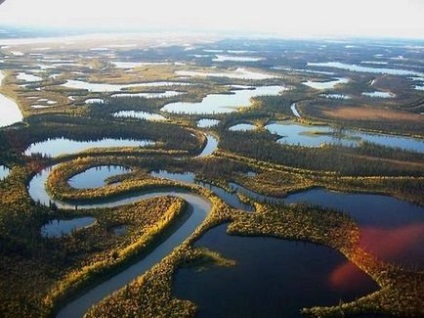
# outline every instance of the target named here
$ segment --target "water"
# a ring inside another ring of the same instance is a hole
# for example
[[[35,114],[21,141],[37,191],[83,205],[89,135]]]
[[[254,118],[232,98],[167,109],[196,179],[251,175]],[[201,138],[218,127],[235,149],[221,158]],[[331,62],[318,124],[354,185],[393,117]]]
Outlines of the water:
[[[251,131],[257,129],[256,125],[244,123],[242,123],[230,127],[229,130],[232,131]]]
[[[85,89],[91,92],[112,92],[119,91],[131,88],[140,87],[151,87],[170,86],[177,85],[182,86],[187,85],[191,85],[190,83],[176,82],[149,82],[133,84],[113,84],[95,83],[91,83],[83,81],[75,80],[69,80],[61,86],[73,89]]]
[[[121,139],[106,138],[94,141],[76,141],[62,137],[60,138],[49,139],[45,141],[32,144],[30,146],[24,153],[25,155],[30,156],[34,154],[39,154],[46,156],[55,157],[60,155],[77,153],[93,148],[123,147],[143,147],[155,144],[151,141],[143,140]]]
[[[315,189],[289,195],[285,201],[289,203],[304,202],[340,210],[348,214],[360,225],[361,233],[361,238],[360,245],[366,250],[370,252],[386,262],[392,262],[410,267],[419,267],[424,268],[424,250],[421,245],[424,239],[424,208],[420,206],[388,196],[371,194],[347,193],[332,192],[322,189]]]
[[[226,77],[235,79],[248,80],[262,80],[274,78],[279,77],[276,75],[262,72],[254,71],[250,71],[244,68],[238,68],[234,71],[216,72],[209,72],[187,71],[176,71],[175,73],[180,76],[201,77]]]
[[[292,113],[298,118],[301,118],[301,116],[297,109],[296,104],[297,103],[293,103],[290,108],[291,108]]]
[[[18,122],[22,122],[23,116],[19,108],[19,107],[15,101],[7,97],[2,94],[0,94],[0,127],[6,127]],[[5,77],[4,73],[0,71],[0,85],[2,85],[3,80]]]
[[[337,305],[341,299],[345,302],[350,301],[377,290],[377,285],[366,275],[349,262],[349,271],[339,273],[341,268],[346,266],[346,259],[339,253],[327,247],[310,244],[260,237],[242,237],[230,236],[225,233],[226,226],[220,226],[207,232],[196,244],[219,252],[224,256],[236,261],[236,265],[232,267],[220,267],[214,266],[208,270],[200,271],[193,269],[181,269],[175,274],[174,293],[178,299],[188,299],[195,302],[199,307],[198,318],[220,317],[300,317],[299,310],[304,307],[332,305]]]
[[[320,94],[319,96],[330,99],[346,100],[351,98],[350,97],[346,95],[342,94]]]
[[[321,295],[336,295],[340,297],[341,288],[361,288],[359,295],[366,293],[362,289],[368,282],[363,283],[363,275],[341,258],[335,262],[334,266],[328,271],[321,268],[311,270],[311,266],[321,262],[306,257],[320,256],[326,267],[337,253],[329,249],[320,247],[315,250],[315,245],[274,240],[278,246],[267,248],[268,244],[257,247],[258,242],[269,239],[258,238],[252,239],[238,238],[241,244],[234,248],[232,244],[213,237],[211,241],[217,244],[218,248],[210,247],[222,252],[227,256],[237,259],[240,267],[243,259],[225,253],[225,249],[231,249],[231,252],[241,253],[243,257],[251,257],[242,265],[253,269],[247,277],[245,271],[238,275],[239,267],[234,271],[229,273],[229,277],[240,277],[246,282],[250,282],[257,277],[261,269],[266,268],[265,274],[270,272],[270,277],[265,284],[262,278],[252,282],[257,286],[270,286],[268,281],[279,281],[278,286],[290,292],[299,302],[284,308],[284,312],[290,310],[296,311],[303,306],[309,306],[308,302],[302,303],[305,298],[294,294],[297,286],[302,286],[301,293],[314,301],[314,305],[323,305],[324,301],[319,298],[314,294],[309,295],[304,291],[315,291],[323,286],[328,287],[319,277],[326,276],[329,280],[333,290],[317,293]],[[411,260],[411,242],[415,242],[415,248],[423,240],[419,236],[422,223],[423,208],[385,196],[373,195],[335,193],[324,190],[310,190],[305,192],[290,195],[286,200],[287,203],[298,202],[305,202],[327,206],[344,210],[355,218],[361,226],[361,245],[379,256],[390,257],[381,250],[382,245],[375,244],[371,247],[369,242],[376,242],[376,235],[380,234],[386,244],[389,233],[395,233],[386,246],[398,253],[409,252],[399,258],[417,264],[416,260]],[[98,287],[69,305],[59,313],[59,317],[79,317],[93,304],[139,275],[157,262],[171,250],[168,250],[156,258],[147,265],[142,261]],[[221,280],[214,276],[210,278],[206,277],[207,282],[212,281],[214,288],[222,288],[227,289],[229,294],[213,293],[215,295],[223,295],[226,300],[236,297],[246,305],[251,305],[244,291],[251,290],[258,297],[257,289],[245,288],[237,283],[222,284],[222,281],[231,282],[225,278]],[[179,191],[169,192],[163,190],[144,194],[132,194],[126,197],[112,199],[108,202],[101,204],[80,205],[79,208],[109,207],[116,206],[150,197],[169,194],[180,196]],[[48,205],[50,199],[44,188],[45,181],[49,173],[48,168],[31,180],[29,188],[32,199]],[[162,173],[164,177],[192,182],[195,174],[189,173],[177,174],[164,171],[156,174]],[[193,279],[192,273],[188,273],[184,282],[187,291],[195,290],[196,281],[188,281]],[[268,316],[281,311],[281,307],[263,306],[264,302],[258,302],[262,310],[270,310]],[[300,276],[305,278],[306,283],[287,286],[288,277],[298,277],[294,280],[299,282]],[[302,269],[313,276],[295,275],[294,270]],[[291,268],[289,271],[283,270],[278,258],[285,262]],[[424,251],[419,246],[418,250],[412,255],[422,261],[424,257],[416,252]],[[227,193],[222,189],[215,187],[221,191],[212,190],[222,197],[222,194],[235,195]],[[309,289],[304,286],[312,283],[313,277],[317,280],[316,284]],[[232,308],[221,307],[224,313],[230,313]],[[275,279],[284,273],[288,274],[282,278],[284,283]],[[250,250],[245,253],[246,249],[254,248],[260,255],[256,254]],[[259,260],[265,262],[255,267],[255,260]],[[202,299],[213,300],[220,297],[210,297],[206,296]],[[398,262],[399,254],[393,255],[392,259]],[[59,207],[74,208],[73,204],[65,206],[59,204]],[[202,306],[202,301],[188,296]],[[208,314],[208,309],[201,308],[204,314]],[[303,246],[313,246],[312,250],[307,249]],[[204,286],[205,281],[200,281],[199,286]],[[178,273],[176,281],[177,286],[180,278]],[[204,273],[216,274],[216,270]],[[201,239],[207,238],[211,231]],[[351,289],[349,292],[346,297],[350,297]],[[224,301],[229,304],[234,301]],[[206,290],[213,290],[203,288],[202,292]],[[213,304],[210,308],[216,308]],[[267,252],[269,257],[264,256]],[[275,267],[279,273],[275,272]]]
[[[220,120],[212,119],[200,119],[197,123],[197,127],[200,128],[210,128],[216,126],[221,122]]]
[[[392,93],[388,92],[383,92],[376,91],[372,92],[365,92],[361,94],[364,96],[375,98],[393,98],[396,96]]]
[[[120,111],[113,114],[114,117],[118,117],[131,118],[141,119],[153,121],[165,121],[166,119],[164,116],[157,114],[147,112],[139,111],[134,111],[130,110],[132,111]]]
[[[216,55],[216,58],[213,58],[212,61],[215,62],[224,62],[228,61],[237,62],[256,62],[264,59],[261,57],[240,56],[222,55]]]
[[[92,99],[88,99],[83,102],[86,104],[93,104],[98,103],[103,104],[105,102],[104,99],[94,98]]]
[[[123,174],[130,173],[132,170],[122,166],[113,165],[111,166],[99,166],[93,167],[72,177],[68,181],[71,187],[78,189],[92,189],[101,187],[107,185],[106,180],[110,177]]]
[[[349,82],[349,79],[345,78],[338,78],[337,80],[324,82],[307,81],[302,83],[303,84],[315,89],[320,90],[330,89],[334,89],[336,85],[343,84],[345,84]]]
[[[388,68],[374,67],[370,67],[352,64],[349,64],[337,62],[325,62],[323,63],[308,63],[308,66],[314,66],[323,67],[336,68],[346,70],[353,72],[358,72],[378,74],[398,75],[403,76],[419,76],[424,77],[424,73],[409,70],[397,69]]]
[[[7,167],[3,165],[0,165],[0,181],[6,178],[7,178],[10,173],[10,169]]]
[[[219,187],[206,182],[196,181],[195,179],[196,175],[191,172],[175,173],[169,172],[166,170],[162,170],[158,171],[152,171],[150,174],[155,177],[160,178],[186,183],[199,185],[209,190],[214,193],[230,206],[234,208],[243,210],[248,211],[253,211],[253,207],[247,204],[243,203],[235,192],[231,193]]]
[[[198,157],[205,157],[212,154],[218,147],[218,138],[217,140],[214,136],[207,134],[206,135],[207,139],[207,143],[200,154],[199,153]]]
[[[30,74],[24,73],[25,72],[21,72],[15,77],[19,80],[27,82],[41,81],[42,79],[41,77]]]
[[[191,172],[177,173],[168,172],[167,170],[161,170],[157,171],[151,171],[150,175],[156,178],[161,178],[176,181],[187,183],[194,184],[195,176],[195,174]]]
[[[266,125],[265,129],[274,134],[277,134],[283,137],[277,141],[283,144],[304,146],[311,147],[318,147],[324,144],[338,144],[346,146],[354,145],[358,143],[353,140],[333,136],[334,131],[331,127],[325,126],[304,126],[290,122],[285,123],[274,123]]]
[[[397,136],[382,134],[367,133],[355,130],[349,130],[343,131],[343,136],[334,136],[334,134],[337,130],[328,126],[306,126],[291,122],[280,122],[266,125],[265,128],[272,133],[282,136],[284,138],[279,139],[278,142],[284,144],[312,147],[318,147],[323,144],[336,144],[346,146],[358,146],[361,140],[379,145],[423,153],[424,151],[424,140],[408,137]]]
[[[174,91],[172,90],[157,93],[150,92],[152,93],[124,93],[114,94],[110,97],[117,97],[115,98],[124,97],[142,97],[147,99],[158,98],[168,98],[177,96],[183,94],[183,92]]]
[[[413,85],[413,88],[416,90],[424,90],[424,77],[411,77],[411,78],[414,83],[418,83],[417,82],[421,85]]]
[[[162,242],[148,255],[136,263],[125,269],[118,274],[91,289],[87,292],[68,304],[60,310],[56,317],[61,318],[70,317],[68,318],[82,317],[90,307],[115,291],[121,288],[143,274],[163,258],[171,253],[175,247],[179,246],[188,236],[192,234],[197,227],[201,224],[208,214],[211,208],[210,202],[197,195],[184,192],[172,191],[159,191],[148,196],[146,195],[140,195],[136,201],[149,197],[154,197],[167,195],[176,196],[186,200],[192,212],[187,220],[167,238]]]
[[[118,62],[112,62],[115,66],[117,68],[127,69],[131,69],[143,66],[156,65],[168,65],[171,63],[163,62],[120,62],[116,61]]]
[[[87,227],[95,223],[96,219],[92,217],[83,217],[81,218],[77,218],[69,220],[53,220],[48,223],[41,228],[41,234],[42,236],[51,238],[55,237],[59,237],[67,235],[79,229]]]
[[[238,90],[232,91],[232,94],[212,94],[208,95],[200,102],[178,102],[165,105],[161,110],[166,112],[188,114],[214,114],[235,112],[240,107],[250,107],[250,99],[257,96],[272,95],[277,95],[285,88],[281,86],[264,86],[262,87],[257,87],[254,89]]]

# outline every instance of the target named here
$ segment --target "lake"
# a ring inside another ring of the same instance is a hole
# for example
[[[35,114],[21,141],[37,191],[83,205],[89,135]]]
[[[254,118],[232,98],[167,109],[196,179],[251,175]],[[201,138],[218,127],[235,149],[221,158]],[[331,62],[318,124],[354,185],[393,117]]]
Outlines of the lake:
[[[336,85],[343,84],[345,84],[349,82],[349,79],[345,78],[338,78],[337,80],[322,82],[312,81],[302,82],[302,84],[306,85],[312,88],[319,90],[332,89],[336,87]]]
[[[410,70],[398,69],[387,68],[377,67],[370,67],[352,64],[343,63],[339,62],[325,62],[321,63],[309,63],[306,65],[311,66],[334,68],[351,71],[352,72],[361,72],[365,73],[384,74],[392,75],[409,76],[419,76],[424,77],[424,73],[419,72]]]
[[[344,130],[342,136],[333,136],[337,129],[327,126],[308,126],[299,124],[292,122],[277,122],[266,125],[265,129],[272,133],[283,137],[277,141],[282,144],[295,145],[311,147],[318,147],[323,144],[334,144],[346,146],[358,146],[361,141],[365,141],[388,147],[400,148],[405,150],[419,152],[424,152],[424,141],[416,138],[390,135],[384,134],[368,133],[355,130]]]
[[[271,95],[274,96],[279,94],[285,88],[282,86],[264,86],[260,87],[256,87],[253,89],[248,89],[234,90],[227,94],[210,94],[203,98],[201,102],[179,102],[167,104],[160,110],[163,111],[172,113],[189,114],[214,114],[234,112],[241,108],[249,107],[251,98],[259,96]]]
[[[350,263],[351,270],[348,275],[342,276],[338,274],[339,269],[345,266],[346,260],[341,254],[327,247],[304,243],[261,237],[240,237],[226,235],[226,225],[222,225],[207,232],[195,245],[208,248],[236,261],[236,265],[231,267],[224,267],[212,266],[206,270],[198,271],[197,268],[181,269],[176,272],[174,286],[174,295],[180,299],[187,299],[195,302],[199,307],[197,318],[235,317],[299,317],[299,311],[302,307],[336,305],[341,301],[346,302],[375,291],[379,288],[370,278]]]
[[[20,122],[24,119],[21,111],[19,107],[16,102],[12,99],[0,93],[0,128],[3,127],[9,126],[16,123]],[[5,77],[4,73],[0,70],[0,84],[1,86]]]
[[[31,144],[24,153],[25,155],[30,156],[34,154],[40,154],[44,156],[55,157],[60,155],[77,153],[80,152],[85,151],[91,148],[127,147],[146,147],[154,144],[154,142],[146,140],[121,139],[107,138],[90,141],[78,141],[62,137],[60,138],[48,139],[48,140]]]

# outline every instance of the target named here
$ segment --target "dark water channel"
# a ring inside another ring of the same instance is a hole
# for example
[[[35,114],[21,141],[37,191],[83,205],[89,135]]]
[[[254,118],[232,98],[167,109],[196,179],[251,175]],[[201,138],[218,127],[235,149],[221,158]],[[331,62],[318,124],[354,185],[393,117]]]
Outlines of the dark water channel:
[[[347,276],[340,272],[346,265],[346,260],[343,255],[327,247],[312,244],[261,237],[246,237],[230,236],[226,234],[226,226],[222,225],[209,231],[195,244],[219,252],[224,256],[234,260],[238,263],[232,267],[214,267],[199,272],[197,268],[180,269],[175,276],[174,293],[179,299],[189,299],[199,306],[198,318],[237,317],[300,317],[300,308],[321,305],[336,305],[341,301],[350,301],[379,289],[376,283],[352,264]]]

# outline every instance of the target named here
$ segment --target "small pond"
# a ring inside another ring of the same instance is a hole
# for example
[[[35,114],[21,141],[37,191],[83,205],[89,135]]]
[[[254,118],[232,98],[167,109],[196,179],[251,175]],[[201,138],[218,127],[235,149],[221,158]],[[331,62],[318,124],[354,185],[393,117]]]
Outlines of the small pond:
[[[41,235],[45,237],[59,237],[67,235],[71,233],[76,230],[89,226],[95,223],[96,219],[92,217],[83,217],[79,218],[75,218],[70,220],[53,220],[48,223],[41,228]]]
[[[197,123],[197,127],[202,128],[210,128],[216,126],[221,122],[220,120],[212,119],[200,119]]]
[[[350,99],[350,97],[346,95],[342,94],[320,94],[319,96],[330,99],[341,100],[345,100]]]
[[[10,173],[10,169],[7,167],[3,165],[0,165],[0,181],[8,177],[9,173]]]
[[[87,104],[93,104],[98,103],[102,104],[106,102],[105,101],[104,99],[95,98],[91,98],[93,99],[88,99],[84,101],[86,105]]]
[[[43,79],[41,77],[30,74],[24,73],[25,72],[20,72],[16,77],[18,80],[27,82],[40,81]]]
[[[165,121],[166,119],[165,117],[159,114],[152,113],[141,111],[135,111],[132,110],[128,111],[120,111],[113,114],[114,117],[132,118],[148,120],[153,121]]]
[[[30,156],[34,154],[40,154],[44,156],[56,157],[56,156],[81,152],[93,148],[123,147],[143,147],[155,144],[151,141],[143,140],[121,139],[106,138],[94,141],[78,141],[61,137],[63,138],[59,138],[49,139],[45,141],[32,144],[25,152],[25,155]]]
[[[257,126],[252,124],[245,123],[241,123],[230,127],[229,130],[232,131],[251,131],[257,129]]]
[[[349,82],[349,79],[345,78],[338,78],[337,80],[322,82],[311,81],[303,82],[301,83],[315,89],[319,90],[332,89],[336,87],[334,86],[341,84],[345,84]]]
[[[73,176],[68,181],[71,187],[78,189],[92,189],[101,187],[107,185],[106,179],[114,176],[129,173],[133,171],[123,166],[113,165],[111,166],[98,166],[90,168],[85,171]]]
[[[228,94],[212,94],[208,95],[200,102],[178,102],[165,105],[161,110],[166,112],[186,114],[214,114],[234,112],[241,107],[249,107],[251,98],[258,96],[270,95],[274,96],[279,94],[285,88],[281,86],[264,86],[262,87],[257,87],[253,89],[247,89],[235,90]]]
[[[261,237],[244,237],[230,236],[226,234],[226,226],[219,226],[206,233],[195,245],[206,247],[236,261],[236,265],[231,267],[219,267],[215,266],[203,271],[198,271],[197,268],[181,269],[175,273],[174,294],[177,298],[190,300],[199,305],[198,318],[226,317],[299,317],[299,310],[304,307],[309,307],[319,305],[337,305],[341,300],[345,302],[350,301],[377,290],[378,286],[371,278],[349,263],[349,270],[342,270],[346,265],[346,259],[339,253],[327,247],[304,243]]]
[[[395,96],[395,94],[388,92],[383,92],[376,91],[372,92],[366,92],[362,93],[363,96],[375,98],[394,98]]]

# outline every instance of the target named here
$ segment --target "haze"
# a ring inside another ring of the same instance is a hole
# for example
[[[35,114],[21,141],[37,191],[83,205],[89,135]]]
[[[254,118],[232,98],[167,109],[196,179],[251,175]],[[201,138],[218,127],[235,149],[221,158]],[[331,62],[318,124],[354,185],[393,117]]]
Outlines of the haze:
[[[20,26],[55,27],[84,27],[110,28],[118,30],[133,29],[152,30],[231,32],[277,35],[289,37],[304,37],[327,36],[424,38],[424,24],[421,19],[424,14],[423,0],[351,0],[347,1],[333,0],[307,0],[285,1],[264,0],[253,2],[216,0],[212,2],[189,0],[174,1],[168,0],[159,0],[146,2],[137,0],[124,0],[116,1],[90,0],[59,1],[55,0],[7,0],[0,7],[0,24]]]

